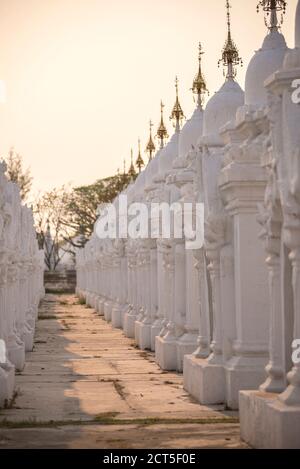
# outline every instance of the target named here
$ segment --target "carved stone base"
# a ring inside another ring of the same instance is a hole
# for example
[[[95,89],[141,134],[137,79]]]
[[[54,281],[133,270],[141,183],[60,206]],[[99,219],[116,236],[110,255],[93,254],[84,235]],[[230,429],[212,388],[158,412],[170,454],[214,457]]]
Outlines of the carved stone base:
[[[90,293],[89,303],[92,308],[96,310],[97,303],[98,299],[98,295],[94,293],[92,293],[91,295]]]
[[[87,295],[86,291],[80,288],[76,288],[76,296],[80,299],[84,299],[86,302],[86,295]]]
[[[184,356],[192,354],[197,348],[197,344],[198,334],[187,333],[183,335],[177,340],[177,370],[182,373],[183,369]]]
[[[113,327],[121,329],[122,327],[122,321],[123,307],[124,306],[119,303],[116,303],[112,309],[111,318],[112,325]]]
[[[162,369],[168,371],[172,371],[177,370],[177,364],[176,341],[176,336],[167,335],[163,337],[157,336],[155,340],[155,358],[156,362],[160,367]]]
[[[123,328],[125,336],[129,338],[135,338],[135,328],[136,316],[137,315],[133,314],[133,311],[129,311],[131,312],[126,313],[124,317],[124,321]]]
[[[30,327],[28,324],[26,327],[25,325],[25,330],[22,338],[24,342],[25,346],[25,352],[30,352],[33,350],[34,340],[34,335],[35,331],[34,327]]]
[[[265,393],[258,391],[241,391],[239,397],[241,437],[245,441],[251,446],[255,448],[266,449],[300,449],[300,407],[287,406],[280,401],[277,394]]]
[[[199,402],[204,405],[221,404],[225,403],[225,378],[224,369],[222,365],[209,364],[206,359],[200,359],[192,355],[186,355],[184,358],[183,375],[184,373],[184,389],[190,394]]]
[[[111,321],[112,311],[114,305],[112,301],[108,300],[107,300],[104,305],[104,316],[105,320],[109,322]]]
[[[13,396],[15,381],[15,370],[13,366],[5,366],[5,368],[0,367],[0,408],[4,406],[6,402],[8,402]]]
[[[129,304],[127,303],[123,305],[121,317],[121,328],[124,329],[125,317],[125,315],[131,312],[132,308],[133,307]]]
[[[135,339],[137,343],[137,344],[141,350],[150,350],[151,348],[151,328],[152,324],[150,323],[146,323],[142,321],[136,321],[135,324]]]
[[[24,369],[25,363],[25,344],[23,344],[14,343],[10,345],[8,342],[7,349],[8,357],[10,362],[15,366],[16,370],[21,371]]]
[[[155,352],[155,347],[156,337],[159,336],[160,333],[162,328],[162,320],[160,319],[156,319],[154,323],[152,324],[151,329],[151,351]]]
[[[86,304],[89,306],[91,306],[91,296],[92,296],[91,292],[89,292],[87,291],[85,295]]]
[[[106,299],[100,296],[99,296],[96,302],[95,309],[97,312],[99,316],[104,316],[104,304],[106,300]]]
[[[227,405],[230,409],[237,410],[239,407],[239,392],[243,390],[253,390],[258,389],[261,383],[265,381],[266,375],[265,367],[267,362],[267,358],[259,358],[255,359],[252,357],[247,358],[243,357],[242,361],[234,358],[225,364],[226,389],[226,401]]]

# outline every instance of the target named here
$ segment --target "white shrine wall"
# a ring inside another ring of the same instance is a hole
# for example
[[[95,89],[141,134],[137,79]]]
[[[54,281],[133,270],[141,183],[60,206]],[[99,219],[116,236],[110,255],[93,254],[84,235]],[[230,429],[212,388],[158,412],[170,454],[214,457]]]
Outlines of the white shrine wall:
[[[20,371],[24,368],[25,360],[25,352],[32,350],[39,303],[44,294],[43,280],[44,270],[44,252],[39,250],[34,228],[32,211],[22,204],[18,187],[14,184],[8,181],[5,175],[5,163],[0,163],[0,339],[1,345],[0,368],[0,407],[5,405],[13,396],[15,370]]]

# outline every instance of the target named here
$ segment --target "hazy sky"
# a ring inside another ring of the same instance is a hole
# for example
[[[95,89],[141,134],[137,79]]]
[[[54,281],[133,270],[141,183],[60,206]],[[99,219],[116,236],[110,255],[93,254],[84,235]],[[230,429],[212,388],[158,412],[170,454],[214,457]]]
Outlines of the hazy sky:
[[[187,118],[195,107],[190,89],[197,67],[198,42],[202,41],[206,53],[203,60],[203,68],[211,94],[218,90],[224,79],[222,72],[217,66],[226,35],[225,0],[0,0],[0,79],[4,80],[6,89],[6,102],[0,104],[0,155],[4,156],[12,145],[23,155],[26,165],[30,165],[35,181],[35,188],[45,190],[70,181],[76,184],[84,184],[115,173],[118,168],[122,169],[124,158],[130,159],[130,149],[133,145],[136,156],[138,136],[142,138],[143,150],[148,136],[148,122],[151,117],[157,126],[159,115],[159,103],[162,98],[166,105],[166,122],[174,102],[174,78],[177,73],[180,81],[180,99]],[[232,0],[232,32],[245,65],[237,77],[243,88],[246,67],[254,51],[260,47],[266,32],[262,13],[256,14],[257,0]],[[283,29],[289,46],[294,46],[294,19],[297,0],[289,0]],[[169,134],[173,129],[168,121]]]

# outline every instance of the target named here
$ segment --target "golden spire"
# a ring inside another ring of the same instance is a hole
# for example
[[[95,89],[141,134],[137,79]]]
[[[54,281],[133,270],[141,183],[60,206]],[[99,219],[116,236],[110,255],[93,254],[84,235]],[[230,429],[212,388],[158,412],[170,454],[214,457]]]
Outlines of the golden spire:
[[[131,148],[131,164],[129,169],[128,174],[130,177],[131,182],[135,179],[136,173],[133,161],[133,151]]]
[[[171,114],[170,119],[174,121],[174,126],[176,130],[176,132],[179,132],[182,121],[185,117],[179,101],[178,92],[178,80],[177,75],[175,79],[176,96],[176,100]]]
[[[231,34],[231,23],[230,10],[231,6],[230,5],[229,0],[226,0],[227,16],[227,22],[228,32],[227,39],[224,46],[222,53],[222,57],[218,63],[218,67],[222,63],[224,67],[227,67],[227,71],[226,76],[227,79],[235,79],[237,71],[235,67],[239,65],[243,66],[243,62],[239,54],[237,47],[232,39]]]
[[[164,123],[163,114],[164,105],[162,101],[161,102],[161,119],[160,124],[158,128],[156,137],[160,140],[160,148],[161,150],[164,146],[164,142],[169,136],[167,132],[167,130]]]
[[[203,52],[201,42],[199,42],[199,67],[198,72],[194,79],[192,89],[193,93],[197,95],[197,100],[198,106],[202,109],[203,104],[204,100],[204,95],[207,93],[209,96],[209,92],[207,88],[205,79],[202,73],[201,63],[202,59]]]
[[[136,161],[136,166],[138,167],[139,171],[139,173],[141,173],[141,169],[144,165],[145,166],[144,162],[141,155],[140,143],[140,139],[138,139],[138,157]]]
[[[146,148],[146,152],[150,153],[149,154],[149,163],[152,159],[152,155],[154,151],[155,153],[155,147],[152,136],[152,130],[153,124],[151,120],[150,121],[150,134],[148,143]]]
[[[257,6],[257,11],[258,13],[261,7],[265,14],[265,23],[268,28],[270,32],[277,31],[283,22],[283,16],[286,12],[287,1],[283,0],[260,0]],[[281,16],[281,20],[279,23],[278,19],[277,12],[282,12]]]

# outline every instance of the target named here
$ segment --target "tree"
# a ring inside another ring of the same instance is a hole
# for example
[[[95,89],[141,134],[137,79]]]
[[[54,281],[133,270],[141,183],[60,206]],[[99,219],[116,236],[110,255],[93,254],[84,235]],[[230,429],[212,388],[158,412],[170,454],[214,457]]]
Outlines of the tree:
[[[33,178],[31,177],[30,168],[24,170],[23,165],[23,161],[22,157],[18,152],[17,154],[12,147],[9,152],[8,156],[5,160],[7,165],[7,169],[6,173],[10,181],[14,182],[19,186],[20,190],[21,199],[26,200],[31,190]]]
[[[69,187],[65,186],[51,190],[39,196],[33,205],[33,209],[38,240],[40,249],[44,249],[45,253],[45,262],[49,270],[55,270],[63,258],[66,253],[74,255],[76,248],[82,247],[93,232],[94,225],[99,215],[98,210],[98,206],[112,202],[119,193],[126,188],[131,178],[128,174],[118,175],[96,181],[95,183],[90,185],[77,187],[73,189]]]
[[[130,178],[128,174],[117,175],[96,181],[95,183],[87,186],[81,186],[73,189],[68,198],[63,223],[72,233],[69,242],[75,247],[81,247],[91,235],[93,231],[94,225],[99,215],[98,208],[101,205],[110,203],[115,199],[117,195],[125,189],[130,182]]]
[[[55,270],[65,255],[70,250],[64,247],[65,240],[70,236],[70,231],[63,223],[63,219],[70,191],[67,186],[63,186],[60,188],[51,190],[37,197],[37,199],[33,205],[33,212],[35,220],[35,225],[39,247],[40,249],[44,249],[45,257],[45,264],[49,270]]]

